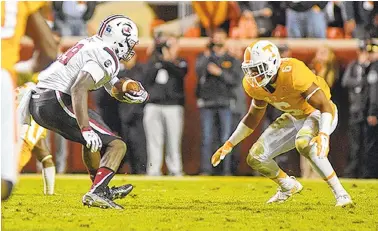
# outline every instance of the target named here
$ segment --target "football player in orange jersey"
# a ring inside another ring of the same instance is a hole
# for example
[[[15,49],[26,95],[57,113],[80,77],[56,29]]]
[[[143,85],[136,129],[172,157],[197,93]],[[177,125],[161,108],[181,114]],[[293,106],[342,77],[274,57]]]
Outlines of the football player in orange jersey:
[[[213,166],[217,166],[233,148],[236,145],[250,135],[256,128],[264,114],[268,103],[280,110],[284,113],[271,124],[262,134],[255,144],[251,147],[247,159],[248,165],[263,175],[271,179],[279,185],[278,192],[266,203],[283,202],[302,190],[303,186],[293,177],[288,176],[276,163],[273,158],[294,148],[302,155],[308,159],[312,166],[329,185],[336,199],[336,206],[345,206],[353,203],[349,195],[341,184],[327,157],[329,150],[329,136],[335,129],[338,121],[337,108],[331,99],[330,89],[324,79],[313,74],[304,63],[294,58],[281,59],[278,49],[274,44],[268,41],[262,40],[248,46],[245,51],[242,67],[245,74],[243,81],[243,87],[252,100],[249,110],[227,142],[213,154],[211,161]]]
[[[1,195],[2,200],[7,199],[10,195],[17,178],[18,152],[16,143],[18,139],[17,132],[17,126],[15,110],[15,101],[10,99],[14,98],[15,73],[14,68],[15,63],[19,61],[20,54],[20,47],[21,39],[25,33],[33,39],[35,45],[41,52],[37,64],[34,68],[35,72],[42,70],[48,64],[55,60],[57,53],[57,47],[51,31],[44,19],[38,11],[46,2],[35,2],[1,1],[1,41],[2,45],[1,50],[1,76],[2,80],[1,89],[1,103],[2,107],[1,114],[1,183],[2,186]]]

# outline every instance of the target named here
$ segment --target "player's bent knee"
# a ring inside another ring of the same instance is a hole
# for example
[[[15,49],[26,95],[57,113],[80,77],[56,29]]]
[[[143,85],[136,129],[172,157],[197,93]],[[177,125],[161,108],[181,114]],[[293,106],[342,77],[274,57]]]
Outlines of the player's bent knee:
[[[109,146],[110,146],[115,149],[121,153],[123,153],[123,157],[125,155],[127,150],[127,146],[125,142],[119,139],[117,139],[110,142]]]
[[[259,165],[260,166],[262,161],[257,157],[262,156],[260,155],[264,154],[264,147],[261,142],[256,142],[252,147],[247,157],[247,162],[249,166],[255,169],[257,169]]]
[[[248,165],[252,168],[256,170],[258,170],[258,169],[261,165],[261,161],[255,156],[253,154],[249,153],[246,160]]]
[[[310,139],[307,137],[298,137],[295,141],[295,146],[297,150],[300,154],[304,156],[308,156],[309,154],[310,145],[309,147]]]

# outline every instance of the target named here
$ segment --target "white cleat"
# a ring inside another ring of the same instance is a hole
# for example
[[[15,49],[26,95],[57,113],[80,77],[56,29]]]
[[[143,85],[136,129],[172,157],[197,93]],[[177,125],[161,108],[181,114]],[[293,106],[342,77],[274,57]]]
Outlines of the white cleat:
[[[276,194],[267,201],[268,204],[273,203],[282,203],[289,199],[291,196],[295,194],[300,192],[303,188],[303,186],[293,177],[291,177],[295,180],[295,184],[290,190],[286,191],[282,191],[282,189],[283,188],[279,187]]]
[[[349,194],[346,193],[346,194],[341,195],[336,197],[336,205],[334,206],[339,207],[345,207],[350,205],[351,207],[353,204],[353,202]]]

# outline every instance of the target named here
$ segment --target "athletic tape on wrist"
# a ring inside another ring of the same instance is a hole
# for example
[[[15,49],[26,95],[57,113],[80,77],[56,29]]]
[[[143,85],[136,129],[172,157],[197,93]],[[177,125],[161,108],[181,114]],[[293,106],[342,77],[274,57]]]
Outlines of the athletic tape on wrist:
[[[247,126],[242,122],[241,121],[231,136],[228,141],[235,146],[247,137],[253,132],[253,129],[252,129]]]
[[[329,136],[331,132],[332,122],[333,118],[332,114],[328,112],[325,112],[321,114],[321,116],[319,124],[319,132],[321,132]]]

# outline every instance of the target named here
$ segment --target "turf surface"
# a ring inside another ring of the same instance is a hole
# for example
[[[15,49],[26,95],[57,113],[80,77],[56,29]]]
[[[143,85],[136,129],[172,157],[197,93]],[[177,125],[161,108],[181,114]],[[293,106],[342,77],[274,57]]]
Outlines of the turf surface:
[[[131,176],[117,175],[111,183],[117,185],[128,183],[135,185],[134,191],[126,198],[117,202],[126,207],[124,211],[84,207],[81,203],[81,197],[90,187],[89,179],[83,175],[72,175],[58,176],[56,184],[56,195],[47,197],[42,194],[42,181],[39,175],[23,175],[13,195],[10,200],[2,204],[2,230],[38,231],[43,230],[88,230],[92,231],[153,230],[265,230],[269,231],[282,230],[298,231],[311,230],[350,230],[361,231],[365,230],[378,231],[378,180],[343,180],[343,183],[352,196],[356,204],[354,208],[335,208],[333,196],[325,183],[319,180],[300,180],[305,187],[301,194],[295,196],[286,203],[282,204],[266,205],[265,203],[276,191],[275,185],[267,179],[254,177],[185,177],[181,178],[163,177],[152,178],[141,176]]]

